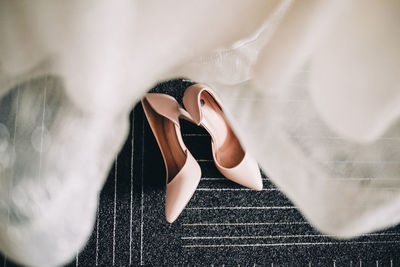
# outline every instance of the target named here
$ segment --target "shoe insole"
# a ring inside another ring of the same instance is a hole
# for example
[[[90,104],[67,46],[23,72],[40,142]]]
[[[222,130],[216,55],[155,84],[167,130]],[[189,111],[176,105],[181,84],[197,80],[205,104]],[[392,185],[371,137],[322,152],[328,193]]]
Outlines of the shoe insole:
[[[180,138],[181,134],[179,128],[170,120],[156,113],[149,104],[145,98],[143,101],[145,108],[147,118],[152,129],[153,133],[156,137],[157,142],[163,157],[166,167],[167,183],[171,182],[171,181],[177,174],[182,168],[185,163],[186,159],[186,155],[182,148],[183,140]]]
[[[238,139],[229,125],[221,108],[210,94],[206,92],[202,92],[200,97],[201,105],[201,109],[203,117],[201,123],[204,128],[209,132],[213,140],[216,159],[221,166],[227,168],[232,168],[241,162],[245,154],[243,149]]]

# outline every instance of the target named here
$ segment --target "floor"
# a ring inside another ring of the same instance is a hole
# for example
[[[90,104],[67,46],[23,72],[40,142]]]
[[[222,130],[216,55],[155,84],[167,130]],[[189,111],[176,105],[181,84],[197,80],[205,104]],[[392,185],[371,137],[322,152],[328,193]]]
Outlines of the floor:
[[[203,129],[182,120],[182,134],[186,144],[202,168],[202,178],[198,188],[188,205],[176,222],[172,224],[167,223],[164,217],[164,195],[165,177],[161,155],[140,105],[137,105],[132,113],[132,130],[122,150],[115,161],[101,195],[96,223],[91,237],[86,247],[68,266],[136,266],[141,265],[156,266],[185,265],[303,266],[400,266],[400,226],[381,232],[368,234],[353,240],[340,241],[315,231],[305,220],[293,204],[269,181],[268,177],[263,177],[264,189],[259,193],[237,185],[222,177],[213,164],[211,153],[210,138]],[[182,79],[178,79],[158,85],[153,91],[168,93],[179,99],[190,82]],[[16,266],[5,260],[3,266]]]

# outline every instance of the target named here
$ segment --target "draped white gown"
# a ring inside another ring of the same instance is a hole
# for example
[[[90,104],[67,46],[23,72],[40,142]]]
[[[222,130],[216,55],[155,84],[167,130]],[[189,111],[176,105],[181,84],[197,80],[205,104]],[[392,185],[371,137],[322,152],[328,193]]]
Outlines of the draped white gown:
[[[221,0],[217,1],[175,0],[166,1],[96,0],[87,1],[1,0],[0,6],[0,250],[17,262],[38,266],[53,266],[65,263],[82,247],[90,234],[94,223],[98,196],[113,160],[127,136],[129,112],[143,94],[158,82],[175,77],[185,77],[210,85],[220,96],[227,107],[234,127],[269,177],[297,206],[312,225],[323,232],[346,238],[398,224],[400,220],[400,3],[396,0],[340,0],[336,1],[296,0]]]

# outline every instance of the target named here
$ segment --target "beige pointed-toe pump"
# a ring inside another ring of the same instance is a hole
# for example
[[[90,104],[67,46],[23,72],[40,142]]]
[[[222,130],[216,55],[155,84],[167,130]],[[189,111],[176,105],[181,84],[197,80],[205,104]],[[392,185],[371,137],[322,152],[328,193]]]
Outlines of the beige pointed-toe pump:
[[[241,185],[257,190],[262,190],[262,177],[257,163],[245,150],[230,126],[225,116],[221,102],[217,98],[215,93],[207,86],[199,84],[195,84],[187,88],[184,94],[183,100],[184,106],[195,123],[205,128],[211,136],[212,140],[213,159],[218,170],[227,178]]]
[[[201,170],[199,165],[188,150],[183,142],[180,127],[179,118],[191,120],[190,115],[183,109],[179,105],[175,99],[169,95],[163,94],[149,93],[144,96],[142,100],[142,105],[146,116],[162,154],[164,160],[166,173],[166,189],[165,212],[166,220],[171,223],[176,220],[191,198],[195,191],[199,183],[201,176]]]

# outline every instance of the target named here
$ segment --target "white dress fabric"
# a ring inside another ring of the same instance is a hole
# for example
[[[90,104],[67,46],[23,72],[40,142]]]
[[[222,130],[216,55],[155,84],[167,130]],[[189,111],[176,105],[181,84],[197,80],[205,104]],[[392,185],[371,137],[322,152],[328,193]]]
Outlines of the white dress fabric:
[[[143,1],[118,0],[114,1],[20,1],[2,0],[0,4],[0,248],[3,253],[17,262],[35,266],[54,266],[67,262],[82,248],[91,232],[95,218],[98,196],[113,160],[124,142],[129,128],[129,112],[143,94],[158,82],[175,77],[185,77],[211,86],[223,100],[234,128],[269,177],[287,195],[318,230],[344,239],[400,223],[400,15],[400,1],[348,0],[330,1],[308,0],[197,1],[193,0]]]

